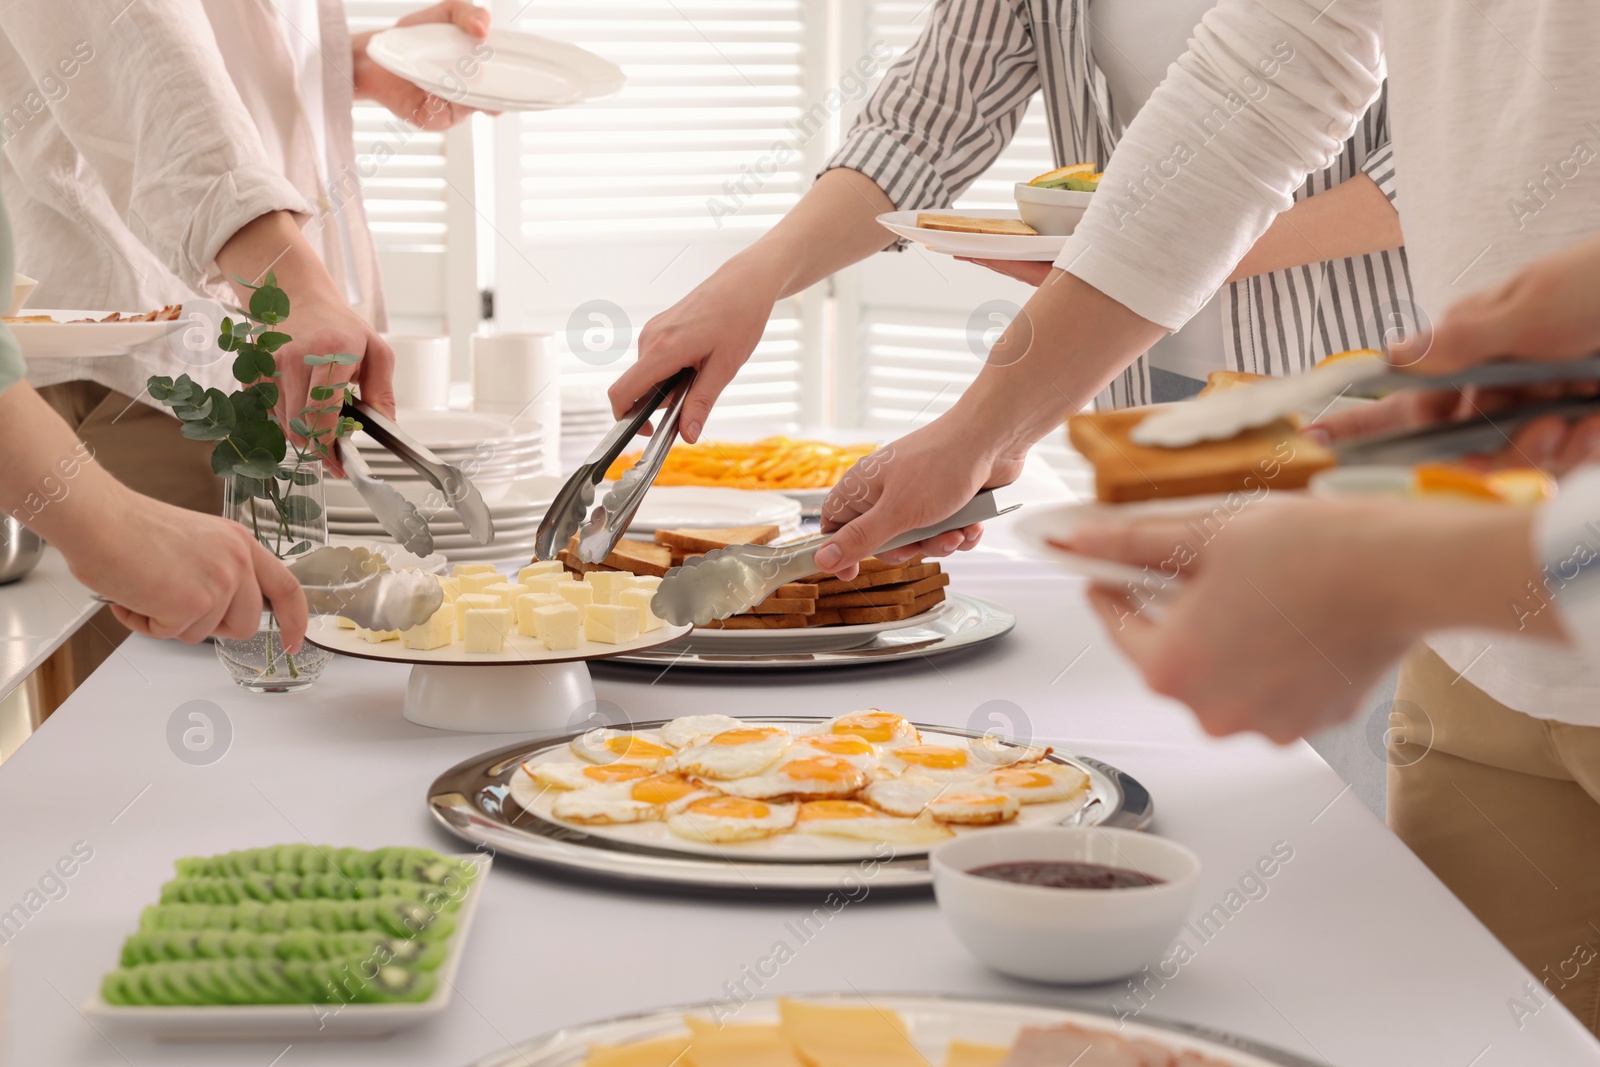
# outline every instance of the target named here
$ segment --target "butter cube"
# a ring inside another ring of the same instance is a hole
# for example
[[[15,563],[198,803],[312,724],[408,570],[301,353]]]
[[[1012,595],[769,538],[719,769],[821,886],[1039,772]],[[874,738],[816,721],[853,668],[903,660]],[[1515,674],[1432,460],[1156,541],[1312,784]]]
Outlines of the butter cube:
[[[575,576],[569,572],[563,571],[557,574],[546,574],[519,578],[522,583],[527,586],[530,593],[542,593],[555,594],[561,586],[573,584],[575,580]]]
[[[612,644],[623,644],[639,638],[641,621],[637,608],[625,605],[595,604],[583,609],[584,636],[591,641]]]
[[[545,561],[536,561],[520,569],[516,581],[526,584],[530,578],[542,576],[552,576],[566,573],[564,564],[557,560],[549,560]]]
[[[653,590],[646,588],[630,588],[622,591],[618,596],[619,606],[635,608],[639,614],[638,633],[648,633],[662,626],[664,622],[651,610],[651,604],[654,594]]]
[[[518,633],[522,636],[537,638],[539,636],[535,612],[537,608],[550,605],[562,606],[568,603],[558,595],[545,593],[530,593],[517,597],[515,608],[517,617]]]
[[[458,563],[453,566],[452,575],[459,576],[475,574],[496,573],[496,568],[490,563]]]
[[[446,603],[453,603],[463,592],[459,579],[455,577],[440,577],[438,581]]]
[[[346,630],[355,630],[360,629],[354,621],[343,617],[335,617],[335,624],[337,629]]]
[[[432,650],[453,644],[455,630],[453,606],[445,603],[424,623],[401,632],[400,639],[405,648],[417,650]]]
[[[458,576],[458,580],[463,595],[481,593],[490,585],[499,583],[503,581],[502,577],[498,572],[491,570],[486,573],[475,573]]]
[[[497,596],[500,600],[500,606],[514,610],[516,601],[518,597],[528,592],[527,587],[519,583],[499,582],[486,587],[482,592],[486,595]]]
[[[616,595],[621,589],[626,588],[632,583],[634,577],[631,573],[617,572],[593,571],[586,574],[583,580],[595,588],[595,604],[614,605],[616,602]]]
[[[498,597],[481,593],[464,593],[451,605],[454,610],[454,620],[458,639],[464,639],[465,613],[471,609],[486,609],[499,608],[501,604]]]
[[[561,583],[554,592],[574,606],[580,608],[588,606],[596,602],[596,591],[595,587],[585,582]]]
[[[660,576],[647,575],[641,576],[636,575],[632,577],[632,581],[628,588],[641,589],[646,589],[653,595],[663,580]]]
[[[466,611],[463,637],[467,653],[498,653],[503,651],[506,638],[514,628],[514,614],[509,608],[473,608]]]
[[[548,650],[577,649],[581,639],[582,615],[578,607],[570,602],[558,605],[545,605],[535,608],[533,614],[540,639]]]
[[[382,630],[376,631],[357,626],[356,631],[358,637],[370,643],[377,644],[400,639],[400,630]]]

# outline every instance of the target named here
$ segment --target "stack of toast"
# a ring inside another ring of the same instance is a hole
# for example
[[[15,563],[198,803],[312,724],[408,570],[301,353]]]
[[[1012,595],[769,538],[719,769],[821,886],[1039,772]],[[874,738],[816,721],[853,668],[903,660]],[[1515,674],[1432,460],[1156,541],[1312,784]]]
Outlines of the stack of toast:
[[[858,576],[850,582],[819,573],[781,587],[761,603],[746,612],[709,624],[708,629],[792,629],[899,621],[921,613],[944,601],[948,577],[937,562],[917,558],[895,566],[871,557],[862,562]],[[653,542],[622,540],[600,565],[579,561],[572,541],[557,556],[572,572],[623,571],[639,575],[664,576],[670,568],[713,549],[742,544],[769,544],[779,536],[778,526],[765,525],[715,529],[657,530]]]

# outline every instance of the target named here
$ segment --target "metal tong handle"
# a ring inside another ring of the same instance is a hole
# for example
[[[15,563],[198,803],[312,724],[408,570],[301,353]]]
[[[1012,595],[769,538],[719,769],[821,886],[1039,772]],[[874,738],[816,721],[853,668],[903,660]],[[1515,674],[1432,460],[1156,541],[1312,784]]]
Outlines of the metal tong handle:
[[[1499,450],[1509,442],[1509,432],[1544,416],[1581,417],[1600,413],[1600,398],[1547,401],[1465,420],[1353,440],[1333,446],[1342,466],[1354,466],[1380,464],[1416,464]]]
[[[683,408],[695,375],[694,369],[684,368],[666,384],[682,380],[682,385],[674,392],[638,462],[622,475],[616,486],[607,494],[585,527],[580,543],[579,558],[586,563],[599,563],[609,555],[628,527],[677,439]]]

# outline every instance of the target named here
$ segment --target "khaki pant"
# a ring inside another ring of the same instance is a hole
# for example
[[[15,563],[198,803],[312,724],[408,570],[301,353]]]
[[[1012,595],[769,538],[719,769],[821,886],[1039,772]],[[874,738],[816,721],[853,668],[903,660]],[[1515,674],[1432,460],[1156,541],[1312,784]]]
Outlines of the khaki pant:
[[[179,420],[169,414],[93,382],[79,381],[43,387],[38,391],[91,448],[97,461],[116,478],[133,490],[174,505],[213,514],[221,514],[224,484],[209,466],[213,443],[191,441],[181,436]]]
[[[1395,702],[1411,718],[1406,737],[1391,740],[1388,779],[1388,820],[1392,829],[1520,961],[1589,1029],[1600,1034],[1600,729],[1536,719],[1498,703],[1458,675],[1431,650],[1419,645],[1401,667]],[[1532,1010],[1539,1005],[1521,991],[1508,989]]]

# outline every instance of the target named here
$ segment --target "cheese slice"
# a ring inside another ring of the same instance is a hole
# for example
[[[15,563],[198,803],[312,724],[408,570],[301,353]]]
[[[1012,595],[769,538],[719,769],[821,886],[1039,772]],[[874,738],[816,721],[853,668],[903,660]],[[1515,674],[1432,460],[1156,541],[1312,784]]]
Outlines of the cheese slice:
[[[541,641],[549,650],[565,650],[576,649],[581,641],[582,613],[576,605],[565,603],[560,605],[544,605],[534,609],[535,624]]]
[[[567,603],[564,599],[554,594],[538,593],[528,593],[517,597],[515,608],[517,619],[517,632],[522,636],[535,638],[539,636],[535,612],[537,608],[549,605],[561,606]]]
[[[520,583],[500,582],[486,587],[482,592],[486,595],[497,596],[500,600],[500,606],[515,610],[516,599],[529,591],[526,586]]]
[[[400,637],[402,643],[407,649],[422,650],[432,650],[449,645],[455,640],[455,614],[453,606],[447,603],[442,605],[426,622],[401,632]]]
[[[593,604],[583,609],[584,635],[588,640],[608,644],[623,644],[637,639],[640,633],[640,617],[637,608],[627,605],[605,604]]]
[[[803,1002],[779,998],[780,1026],[804,1063],[811,1067],[932,1067],[914,1046],[903,1022],[896,1014],[869,1007],[846,1007]]]
[[[561,586],[575,583],[576,579],[574,575],[563,570],[559,573],[537,575],[533,576],[522,576],[518,579],[527,587],[530,593],[544,593],[555,594]]]
[[[639,613],[639,633],[648,633],[662,626],[664,622],[650,609],[654,594],[653,590],[645,588],[629,588],[621,591],[618,595],[618,605],[635,608]]]
[[[501,606],[498,598],[491,595],[479,593],[463,593],[450,605],[453,609],[455,614],[455,626],[458,637],[464,635],[465,619],[465,612],[470,609],[487,609]]]
[[[477,574],[490,574],[497,573],[496,568],[490,563],[456,563],[452,570],[452,576],[459,576]]]
[[[690,1043],[689,1036],[676,1036],[642,1041],[619,1046],[591,1046],[582,1067],[685,1067],[684,1057]]]
[[[459,579],[455,577],[440,577],[438,581],[446,603],[453,603],[463,592]]]
[[[343,617],[335,617],[335,624],[337,629],[348,630],[355,630],[361,628],[353,621]]]
[[[1010,1047],[975,1044],[954,1038],[947,1048],[944,1067],[997,1067],[1007,1059],[1011,1052]]]
[[[510,609],[496,607],[492,608],[471,608],[466,611],[463,633],[467,653],[498,653],[503,651],[506,637],[513,631],[515,625],[513,613]]]
[[[585,582],[575,582],[563,583],[555,589],[555,593],[574,606],[580,608],[586,607],[597,602],[596,591],[595,587]]]
[[[487,573],[475,573],[460,575],[458,581],[463,594],[472,593],[483,593],[488,586],[502,582],[502,576],[497,572],[492,570]]]
[[[526,584],[530,578],[541,576],[552,576],[566,573],[564,564],[557,560],[549,560],[545,561],[536,561],[519,569],[517,578],[518,582]]]
[[[613,605],[617,603],[616,597],[620,589],[625,588],[633,581],[634,575],[624,572],[592,571],[585,574],[583,581],[594,588],[594,604]]]
[[[805,1067],[777,1024],[727,1025],[686,1016],[685,1021],[691,1030],[692,1042],[684,1058],[684,1067]]]

